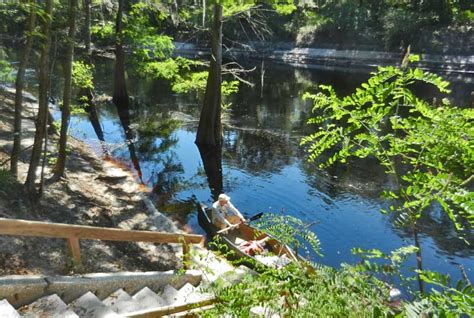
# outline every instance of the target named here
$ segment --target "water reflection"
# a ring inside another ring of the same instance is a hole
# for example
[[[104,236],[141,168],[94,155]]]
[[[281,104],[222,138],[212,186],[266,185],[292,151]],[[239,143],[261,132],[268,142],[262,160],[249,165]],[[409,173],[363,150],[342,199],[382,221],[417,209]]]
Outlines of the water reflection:
[[[394,228],[392,219],[378,212],[388,204],[380,200],[381,189],[393,186],[380,167],[370,160],[356,160],[347,165],[337,165],[325,170],[318,169],[316,165],[307,163],[299,143],[300,137],[307,132],[306,120],[311,111],[311,105],[300,98],[304,91],[318,84],[333,84],[339,94],[347,94],[367,78],[367,74],[352,74],[273,68],[266,66],[263,94],[258,84],[253,88],[245,86],[232,99],[232,107],[228,113],[222,152],[218,150],[208,152],[198,149],[195,144],[196,119],[199,114],[199,98],[194,95],[176,95],[170,92],[168,83],[135,80],[130,85],[130,92],[137,95],[134,99],[140,107],[132,105],[133,120],[118,119],[116,113],[105,108],[100,109],[107,139],[115,133],[110,122],[119,122],[126,133],[127,140],[134,140],[128,152],[115,152],[124,159],[139,162],[145,184],[150,188],[160,211],[166,212],[195,231],[200,232],[195,216],[194,200],[209,202],[221,191],[229,194],[239,209],[248,215],[261,211],[284,211],[309,223],[320,222],[313,227],[323,244],[325,258],[317,260],[330,266],[357,260],[350,253],[351,247],[378,248],[386,252],[411,243],[410,232]],[[425,267],[459,276],[459,270],[446,261],[447,254],[452,262],[463,263],[467,270],[474,270],[473,251],[463,243],[455,240],[445,216],[434,211],[420,220]],[[104,93],[111,93],[110,83],[98,83],[97,87],[104,87]],[[257,71],[249,80],[258,83],[261,75]],[[134,137],[130,127],[134,128]]]
[[[127,145],[129,152],[131,161],[139,179],[143,184],[142,172],[137,154],[133,140],[134,140],[134,135],[133,131],[131,127],[130,106],[130,101],[128,98],[124,99],[120,99],[115,102],[117,108],[119,119],[124,131],[125,135],[125,141]]]
[[[201,157],[211,193],[214,201],[217,201],[219,194],[223,192],[222,158],[222,147],[220,146],[215,147],[197,146]]]
[[[264,130],[252,129],[233,129],[226,131],[224,141],[224,156],[228,165],[234,166],[247,172],[253,174],[272,173],[276,173],[286,166],[290,165],[294,159],[294,150],[295,146],[290,140],[288,135],[283,135]]]

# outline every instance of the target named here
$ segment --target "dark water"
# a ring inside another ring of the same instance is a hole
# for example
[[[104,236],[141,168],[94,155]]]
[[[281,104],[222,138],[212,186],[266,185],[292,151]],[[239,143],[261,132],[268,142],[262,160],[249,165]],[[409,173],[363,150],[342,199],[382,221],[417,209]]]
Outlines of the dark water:
[[[355,162],[346,166],[339,165],[325,171],[316,169],[314,165],[306,162],[305,155],[299,145],[300,137],[309,131],[305,124],[312,106],[301,99],[302,94],[320,84],[332,84],[340,94],[347,94],[368,78],[368,74],[336,72],[318,70],[308,71],[278,66],[268,66],[264,78],[264,87],[260,85],[261,77],[258,71],[248,79],[257,84],[253,87],[241,86],[240,92],[231,98],[232,106],[226,113],[225,142],[222,159],[223,190],[232,197],[232,201],[247,217],[259,212],[281,212],[295,216],[307,223],[320,239],[324,258],[309,255],[313,260],[336,267],[343,262],[355,262],[359,259],[350,253],[352,247],[377,248],[387,252],[413,243],[410,233],[394,226],[392,217],[380,214],[380,209],[387,206],[380,198],[381,190],[391,184],[377,165],[371,161]],[[204,233],[197,223],[194,199],[211,204],[211,194],[200,154],[194,142],[200,105],[202,98],[199,94],[176,95],[172,93],[165,82],[129,78],[130,92],[134,97],[132,111],[132,127],[135,132],[134,144],[136,152],[132,157],[138,162],[144,183],[148,186],[160,210],[190,227],[194,233]],[[459,263],[464,266],[469,277],[474,277],[474,249],[457,240],[446,218],[435,208],[430,215],[421,220],[422,230],[421,242],[425,267],[460,278]],[[124,143],[124,132],[113,104],[100,104],[100,113],[107,146],[111,154],[135,170],[130,157],[130,148]],[[72,133],[88,142],[100,151],[94,132],[86,117],[76,116],[71,125]],[[112,94],[112,75],[110,62],[97,62],[96,67],[97,74],[96,87],[99,93]],[[470,92],[474,90],[473,78],[466,78],[452,85],[454,102],[468,106],[471,102]],[[415,258],[410,258],[408,266],[415,266]],[[431,92],[421,89],[428,97]]]

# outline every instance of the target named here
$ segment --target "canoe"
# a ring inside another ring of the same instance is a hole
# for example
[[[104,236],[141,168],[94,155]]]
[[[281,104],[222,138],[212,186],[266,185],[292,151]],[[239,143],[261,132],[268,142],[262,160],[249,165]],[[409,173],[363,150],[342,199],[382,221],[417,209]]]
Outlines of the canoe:
[[[297,257],[293,251],[285,245],[281,243],[275,238],[255,228],[248,224],[243,223],[237,228],[222,233],[218,233],[220,229],[211,222],[211,209],[202,204],[198,204],[198,221],[200,225],[207,233],[210,239],[217,236],[221,239],[221,243],[225,244],[232,253],[232,255],[226,255],[227,257],[251,268],[255,268],[257,263],[265,266],[276,267],[281,267],[289,263],[293,260],[303,260],[299,257]],[[265,249],[263,253],[255,253],[255,255],[251,255],[245,252],[245,246],[256,241],[262,242]]]

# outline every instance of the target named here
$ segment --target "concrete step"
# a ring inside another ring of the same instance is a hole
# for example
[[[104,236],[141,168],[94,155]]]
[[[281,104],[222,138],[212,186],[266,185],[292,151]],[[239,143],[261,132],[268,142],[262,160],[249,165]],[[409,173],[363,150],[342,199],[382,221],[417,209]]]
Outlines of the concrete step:
[[[197,288],[192,285],[188,283],[178,290],[169,285],[165,287],[162,293],[162,297],[166,301],[168,306],[174,306],[181,305],[187,303],[197,302],[206,299],[210,298],[210,296],[200,292],[199,288]]]
[[[92,292],[88,292],[77,299],[70,304],[70,308],[77,314],[81,317],[88,318],[99,318],[105,317],[110,318],[115,317],[119,317],[119,315],[113,311],[101,302],[99,298],[97,298]]]
[[[167,304],[165,300],[159,296],[157,294],[147,287],[145,287],[133,296],[132,298],[140,304],[140,308],[144,310],[147,309],[160,307],[165,306]]]
[[[197,302],[206,298],[210,297],[201,292],[199,288],[187,283],[179,290],[178,298],[179,296],[181,300],[182,298],[182,302],[185,303]]]
[[[101,302],[115,312],[120,314],[127,313],[140,310],[142,307],[140,303],[132,298],[132,297],[121,288],[110,295],[105,299]]]
[[[16,311],[14,307],[10,305],[10,303],[5,299],[1,300],[0,301],[0,318],[20,318],[20,314]]]
[[[47,296],[43,297],[30,304],[19,309],[19,311],[22,315],[22,317],[33,318],[41,317],[62,318],[78,318],[79,316],[72,311],[62,300],[57,294]]]
[[[166,285],[161,294],[161,297],[165,300],[166,306],[168,306],[173,305],[178,303],[179,295],[179,291],[170,285]]]

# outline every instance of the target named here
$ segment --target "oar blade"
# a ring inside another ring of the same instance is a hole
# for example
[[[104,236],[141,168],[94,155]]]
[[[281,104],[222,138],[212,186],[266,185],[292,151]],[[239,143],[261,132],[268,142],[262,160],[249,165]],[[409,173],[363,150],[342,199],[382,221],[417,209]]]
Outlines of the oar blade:
[[[263,216],[263,212],[261,212],[253,216],[248,219],[249,222],[252,221],[256,220],[262,217]]]

